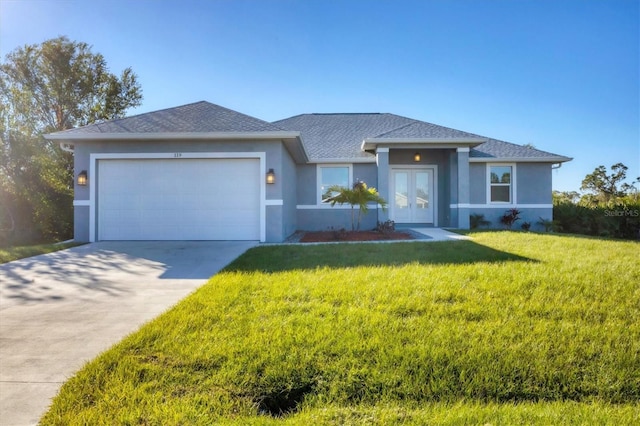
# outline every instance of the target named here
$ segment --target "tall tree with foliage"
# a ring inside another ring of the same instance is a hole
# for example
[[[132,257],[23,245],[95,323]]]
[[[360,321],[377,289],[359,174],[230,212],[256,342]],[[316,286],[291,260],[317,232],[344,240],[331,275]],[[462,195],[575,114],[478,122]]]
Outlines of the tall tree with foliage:
[[[611,166],[612,174],[607,174],[607,169],[602,165],[598,166],[592,173],[587,175],[583,180],[580,189],[591,193],[596,201],[602,204],[605,204],[625,196],[627,192],[631,189],[631,184],[623,183],[626,178],[626,172],[629,168],[621,163],[617,163]]]
[[[43,134],[125,116],[127,109],[141,105],[142,90],[131,68],[126,68],[119,76],[109,72],[105,58],[100,54],[92,52],[89,44],[72,41],[62,36],[36,45],[28,45],[16,49],[7,55],[0,65],[0,203],[0,234],[9,227],[36,230],[38,234],[29,237],[66,238],[72,234],[73,164],[72,154],[64,151],[57,144],[43,139]]]

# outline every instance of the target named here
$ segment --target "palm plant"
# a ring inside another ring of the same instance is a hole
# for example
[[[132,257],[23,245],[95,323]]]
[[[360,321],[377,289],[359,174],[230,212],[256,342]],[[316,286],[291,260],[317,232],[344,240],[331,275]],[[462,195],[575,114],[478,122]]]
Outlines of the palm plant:
[[[340,186],[331,186],[328,191],[334,195],[328,199],[332,207],[337,203],[342,205],[346,203],[351,205],[351,216],[352,230],[356,229],[360,230],[360,224],[362,215],[367,213],[369,203],[377,203],[386,211],[387,202],[382,198],[374,187],[368,187],[364,181],[358,180],[353,184],[352,188],[348,188]],[[355,206],[359,207],[357,223],[355,217]]]

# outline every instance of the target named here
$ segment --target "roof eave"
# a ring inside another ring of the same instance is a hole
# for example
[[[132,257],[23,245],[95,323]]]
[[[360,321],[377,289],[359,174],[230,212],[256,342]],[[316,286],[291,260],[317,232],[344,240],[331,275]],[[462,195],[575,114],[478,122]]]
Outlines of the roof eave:
[[[45,139],[53,141],[96,141],[119,140],[190,140],[225,139],[239,140],[254,139],[289,139],[300,138],[300,132],[290,131],[258,131],[254,132],[143,132],[139,133],[129,132],[107,133],[71,133],[59,132],[44,135]]]
[[[353,163],[353,164],[357,163],[361,164],[368,163],[375,163],[376,161],[375,155],[371,157],[364,157],[342,158],[311,158],[308,162],[311,164],[340,164]]]
[[[304,147],[300,132],[294,131],[264,131],[260,132],[176,132],[146,133],[66,133],[62,132],[43,135],[47,140],[56,141],[63,145],[71,145],[75,142],[82,141],[86,142],[97,141],[158,141],[181,140],[234,140],[238,141],[245,140],[280,140],[284,143],[285,147],[297,163],[306,163],[310,161]]]
[[[289,132],[293,134],[297,133],[297,135],[292,137],[287,137],[281,138],[285,147],[290,154],[293,158],[296,163],[301,164],[305,164],[309,162],[309,158],[304,146],[301,136],[299,132]]]
[[[483,163],[494,163],[500,162],[507,163],[520,163],[524,162],[539,163],[559,163],[568,162],[574,159],[570,157],[558,156],[548,156],[546,157],[470,157],[468,162]]]
[[[375,151],[380,146],[384,147],[405,148],[414,148],[418,146],[425,148],[456,148],[465,147],[472,148],[487,142],[487,138],[365,138],[361,145],[361,151]]]

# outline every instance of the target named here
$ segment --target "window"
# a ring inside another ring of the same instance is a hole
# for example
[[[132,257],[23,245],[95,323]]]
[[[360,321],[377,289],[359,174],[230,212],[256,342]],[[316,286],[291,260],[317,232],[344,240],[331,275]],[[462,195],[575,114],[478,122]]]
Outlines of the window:
[[[512,186],[513,166],[509,165],[493,165],[489,167],[490,178],[490,202],[495,203],[512,203]]]
[[[318,169],[319,197],[320,203],[326,203],[329,198],[333,195],[336,195],[328,191],[329,188],[336,185],[349,188],[351,180],[350,173],[351,175],[351,170],[350,166],[319,166]]]

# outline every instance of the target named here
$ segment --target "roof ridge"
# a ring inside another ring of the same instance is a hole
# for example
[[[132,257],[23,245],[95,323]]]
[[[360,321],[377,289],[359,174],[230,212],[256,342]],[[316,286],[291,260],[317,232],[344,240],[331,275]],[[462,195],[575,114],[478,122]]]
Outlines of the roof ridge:
[[[344,112],[340,113],[337,112],[333,113],[316,113],[302,114],[305,115],[382,115],[387,113],[373,112]]]
[[[206,101],[195,102],[197,103],[201,103],[199,102],[205,103],[230,112],[247,117],[251,119],[260,121],[260,122],[268,124],[273,126],[280,130],[286,130],[270,122],[257,117],[240,112],[223,106]],[[184,106],[191,105],[192,104],[188,104]]]
[[[389,113],[371,112],[351,112],[347,113],[303,113],[280,119],[271,123],[288,120],[305,116],[318,116],[327,115],[325,116],[332,115],[389,115]]]
[[[66,130],[61,132],[70,133],[84,133],[95,132],[99,133],[120,132],[124,133],[147,132],[157,129],[168,132],[173,131],[166,126],[170,122],[174,129],[201,129],[196,131],[201,131],[205,128],[227,128],[231,131],[253,130],[258,131],[284,131],[282,127],[259,118],[216,104],[202,100],[181,105],[93,123],[87,125]]]
[[[384,136],[385,135],[394,131],[397,131],[404,128],[408,127],[417,123],[419,121],[411,119],[409,120],[413,120],[412,122],[408,123],[393,129],[387,131],[382,133],[375,136],[373,137],[375,138],[379,138]],[[407,117],[402,117],[405,118]]]
[[[170,110],[172,110],[202,103],[207,104],[216,105],[206,101],[203,100],[199,101],[193,102],[182,105],[171,107],[162,108],[157,110],[149,111],[132,115],[125,116],[93,123],[89,124],[88,126],[95,124],[99,124],[107,122],[115,122],[131,118],[135,118],[149,114],[152,114]],[[84,127],[86,126],[81,126]]]

